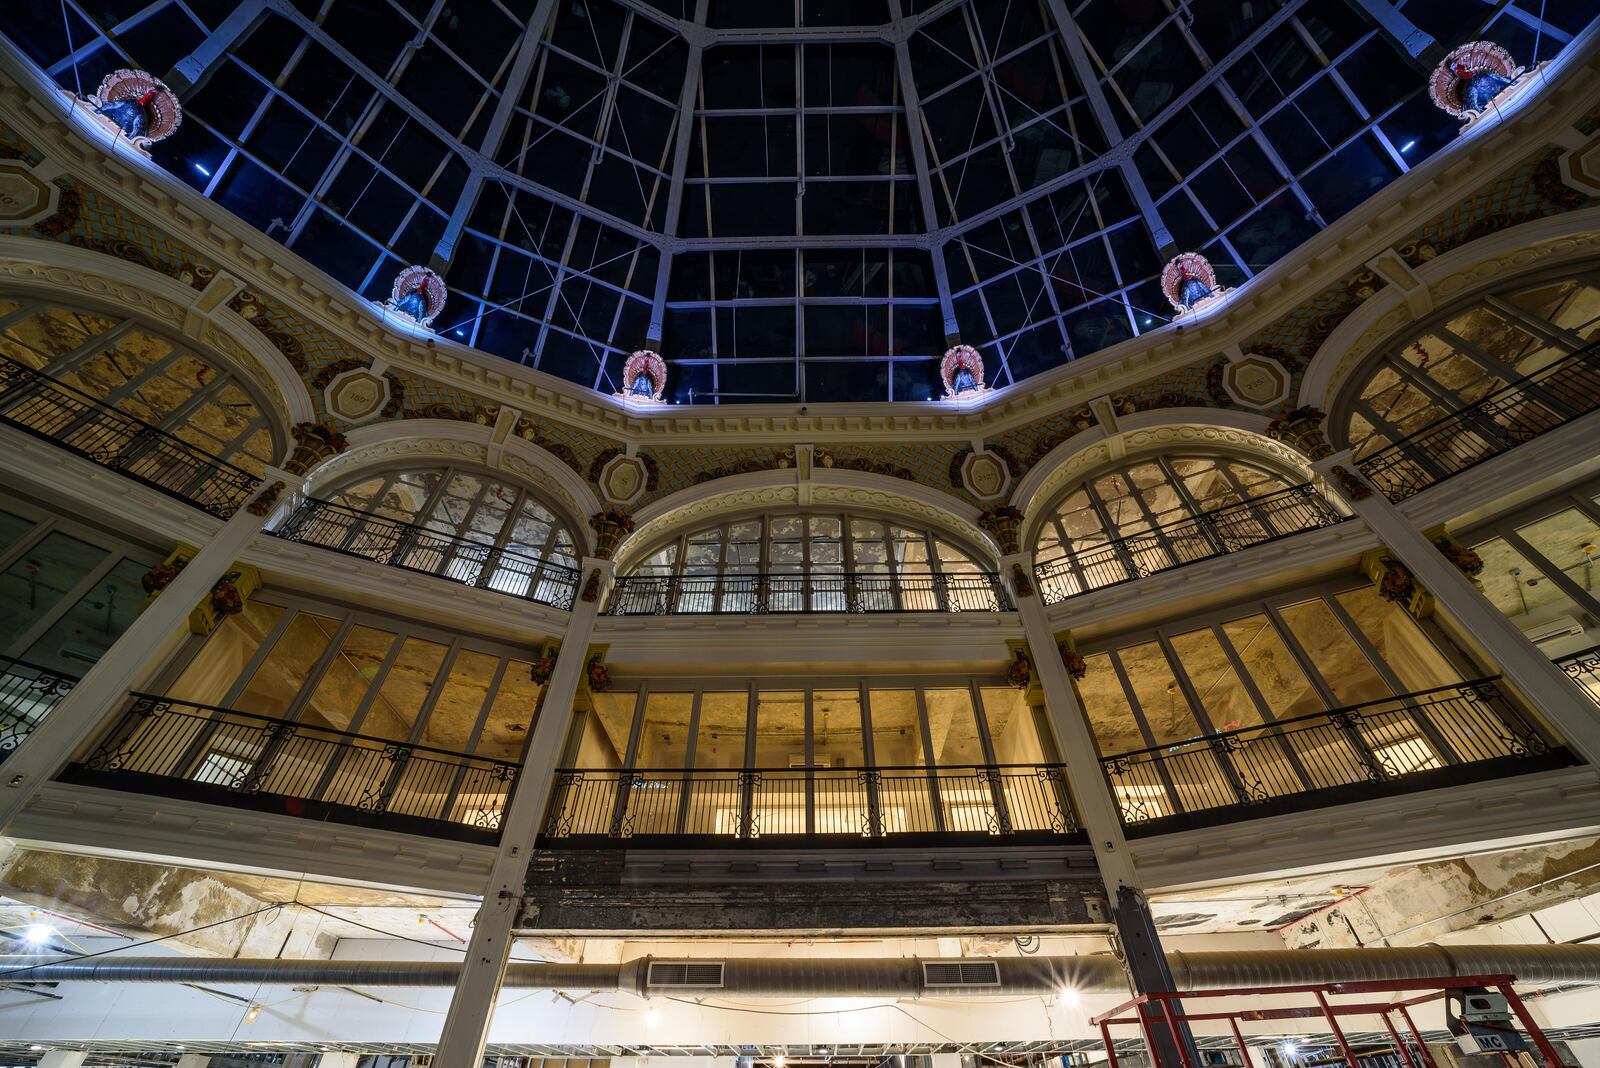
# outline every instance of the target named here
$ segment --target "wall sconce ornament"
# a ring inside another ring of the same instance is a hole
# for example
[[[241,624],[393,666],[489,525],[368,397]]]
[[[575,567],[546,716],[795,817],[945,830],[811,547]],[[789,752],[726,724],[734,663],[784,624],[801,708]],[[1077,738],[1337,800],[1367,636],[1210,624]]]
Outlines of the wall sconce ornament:
[[[1002,555],[1010,555],[1020,551],[1020,528],[1024,517],[1021,509],[1008,505],[999,505],[982,512],[977,519],[978,526],[993,536],[1000,549]]]

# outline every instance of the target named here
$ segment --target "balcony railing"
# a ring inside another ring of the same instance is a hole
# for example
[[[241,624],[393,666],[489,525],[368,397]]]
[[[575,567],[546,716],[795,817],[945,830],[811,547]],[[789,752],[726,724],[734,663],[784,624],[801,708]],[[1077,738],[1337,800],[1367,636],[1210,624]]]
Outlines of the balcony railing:
[[[1496,677],[1461,683],[1103,758],[1101,764],[1118,801],[1124,823],[1142,833],[1160,833],[1189,826],[1250,818],[1366,797],[1468,781],[1574,762],[1564,749],[1554,747],[1498,693]]]
[[[1559,658],[1556,662],[1598,708],[1600,705],[1600,645]]]
[[[518,774],[517,765],[452,752],[136,692],[126,712],[88,754],[62,772],[68,782],[472,841],[493,842]]]
[[[608,602],[608,615],[659,615],[715,613],[754,614],[822,612],[876,613],[881,612],[1001,612],[1013,608],[995,573],[813,573],[686,576],[627,576],[618,580]]]
[[[1307,483],[1207,512],[1035,565],[1041,599],[1049,605],[1080,594],[1241,550],[1303,531],[1329,526],[1345,518]]]
[[[1542,435],[1600,407],[1600,345],[1591,345],[1501,388],[1363,459],[1358,465],[1372,483],[1392,501],[1401,501],[1447,478]]]
[[[9,756],[70,691],[77,681],[76,677],[8,657],[0,656],[0,762]]]
[[[147,423],[126,414],[35,369],[0,354],[0,421],[49,441],[105,467],[113,469],[155,489],[196,506],[220,518],[229,518],[247,501],[260,482],[255,476]]]
[[[580,573],[571,567],[526,556],[487,544],[453,537],[390,518],[313,498],[306,500],[275,533],[279,538],[318,546],[392,566],[434,575],[477,588],[486,589],[566,610],[572,609]]]
[[[776,768],[713,770],[560,770],[544,831],[546,839],[676,839],[686,842],[720,839],[783,839],[801,836],[879,840],[914,835],[962,834],[992,836],[1066,835],[1078,829],[1061,765],[996,765],[951,767]]]

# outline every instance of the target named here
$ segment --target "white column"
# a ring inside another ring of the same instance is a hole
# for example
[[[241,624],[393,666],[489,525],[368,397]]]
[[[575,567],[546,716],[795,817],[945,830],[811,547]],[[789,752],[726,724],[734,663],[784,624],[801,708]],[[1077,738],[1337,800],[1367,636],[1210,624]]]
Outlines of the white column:
[[[210,1061],[210,1056],[202,1054],[181,1054],[174,1068],[208,1068]]]
[[[232,567],[252,538],[261,530],[267,518],[241,507],[199,551],[173,580],[137,618],[8,759],[3,772],[4,789],[0,789],[0,833],[5,830],[46,781],[50,780],[110,713],[119,708],[131,688],[186,625],[189,614]]]
[[[326,1052],[320,1054],[315,1063],[316,1068],[357,1068],[362,1055],[358,1053],[337,1052]]]
[[[611,561],[585,557],[581,565],[580,588],[553,670],[542,695],[540,710],[512,798],[502,821],[500,844],[439,1041],[436,1063],[446,1067],[481,1065],[491,1019],[509,956],[513,929],[525,889],[525,881],[533,844],[552,788],[576,693],[584,675],[597,612],[615,567]],[[600,596],[593,601],[582,600],[581,591],[598,571]]]
[[[42,1053],[37,1063],[38,1068],[79,1068],[84,1062],[86,1058],[86,1051],[62,1050],[52,1050]]]
[[[1036,594],[1015,598],[1037,677],[1045,695],[1046,708],[1078,809],[1078,821],[1085,828],[1113,906],[1120,886],[1139,888],[1136,871],[1127,846],[1117,805],[1100,766],[1098,749],[1076,691],[1059,654],[1057,642],[1041,598]],[[1001,575],[1010,576],[1016,563],[1036,585],[1031,553],[1021,552],[1001,558]]]
[[[1496,660],[1503,675],[1559,732],[1573,752],[1592,765],[1600,764],[1600,717],[1576,685],[1465,577],[1397,506],[1362,477],[1349,449],[1310,464],[1340,495],[1456,623]],[[1371,491],[1362,496],[1351,487],[1362,486]],[[1360,480],[1347,486],[1347,479]]]

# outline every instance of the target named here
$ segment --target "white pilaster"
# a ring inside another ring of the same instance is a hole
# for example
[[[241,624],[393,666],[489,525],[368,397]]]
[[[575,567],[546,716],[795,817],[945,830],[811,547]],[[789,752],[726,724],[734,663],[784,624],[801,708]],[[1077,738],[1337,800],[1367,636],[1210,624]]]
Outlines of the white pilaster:
[[[182,1054],[178,1059],[175,1068],[208,1068],[210,1061],[210,1056],[202,1054]]]
[[[611,561],[585,557],[581,565],[580,590],[551,675],[545,687],[526,758],[502,822],[500,844],[439,1041],[436,1062],[443,1066],[476,1066],[482,1062],[487,1032],[508,960],[514,926],[524,892],[532,846],[551,791],[575,696],[586,671],[588,651],[598,610],[615,568]],[[581,593],[596,570],[600,577],[598,595],[593,601],[583,601]]]
[[[1502,674],[1559,732],[1573,752],[1592,765],[1600,763],[1600,721],[1590,703],[1559,667],[1536,648],[1513,622],[1500,612],[1393,503],[1362,477],[1349,449],[1313,462],[1310,466],[1334,488],[1459,627],[1494,657]],[[1346,485],[1347,479],[1355,479],[1370,492],[1363,495]],[[1334,474],[1334,468],[1343,468],[1343,475]]]
[[[358,1053],[336,1052],[324,1052],[319,1055],[315,1063],[316,1068],[357,1068],[362,1056]]]
[[[1118,809],[1099,762],[1098,749],[1076,691],[1057,650],[1057,641],[1038,593],[1014,597],[1032,656],[1033,668],[1044,692],[1047,711],[1076,804],[1078,820],[1085,829],[1113,904],[1120,886],[1140,887],[1125,837]],[[1035,584],[1032,554],[1024,551],[1001,558],[1001,576],[1010,576],[1016,563]]]
[[[6,762],[0,790],[0,831],[6,829],[46,781],[50,780],[110,713],[119,708],[130,689],[177,633],[186,626],[189,614],[231,568],[253,537],[261,530],[267,518],[241,507],[110,647]]]
[[[50,1050],[41,1054],[37,1063],[37,1068],[80,1068],[86,1058],[86,1052],[73,1050]]]

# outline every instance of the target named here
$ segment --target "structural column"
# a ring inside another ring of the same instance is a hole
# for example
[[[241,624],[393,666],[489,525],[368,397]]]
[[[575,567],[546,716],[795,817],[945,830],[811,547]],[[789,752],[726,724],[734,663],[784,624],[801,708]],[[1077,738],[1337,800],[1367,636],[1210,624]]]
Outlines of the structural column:
[[[259,514],[243,506],[219,529],[75,685],[6,762],[0,794],[0,833],[4,832],[39,789],[57,773],[83,741],[92,736],[105,715],[124,700],[137,681],[187,627],[188,616],[217,583],[234,568],[235,562],[266,522],[270,508]]]
[[[448,1066],[480,1066],[491,1019],[507,964],[533,846],[552,788],[575,697],[586,672],[589,647],[599,606],[615,568],[610,559],[584,558],[581,568],[581,593],[574,605],[555,663],[540,699],[540,708],[521,771],[501,825],[501,839],[466,955],[439,1041],[436,1063]],[[609,558],[609,549],[602,534],[602,547]]]
[[[1130,984],[1136,993],[1176,989],[1123,832],[1119,809],[1101,768],[1097,746],[1079,697],[1065,665],[1043,603],[1035,592],[1032,554],[1020,549],[1021,514],[1014,514],[1008,522],[996,522],[991,512],[979,521],[1001,543],[1001,576],[1008,576],[1031,654],[1032,668],[1044,692],[1047,712],[1071,786],[1080,824],[1085,828],[1108,894]],[[1161,1068],[1177,1068],[1200,1063],[1188,1024],[1179,1024],[1177,1037],[1164,1025],[1145,1028],[1154,1062]],[[1179,1052],[1178,1041],[1187,1045],[1187,1059]]]
[[[1422,587],[1427,590],[1461,628],[1494,657],[1506,679],[1554,726],[1574,753],[1592,765],[1600,765],[1600,718],[1589,701],[1559,667],[1541,652],[1511,620],[1501,613],[1405,514],[1361,476],[1349,450],[1314,460],[1310,466],[1332,486]]]

